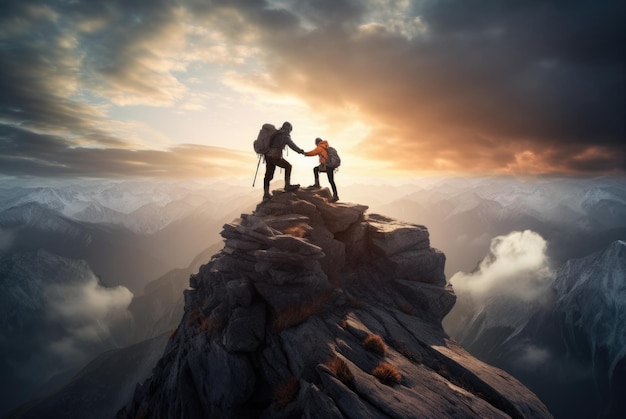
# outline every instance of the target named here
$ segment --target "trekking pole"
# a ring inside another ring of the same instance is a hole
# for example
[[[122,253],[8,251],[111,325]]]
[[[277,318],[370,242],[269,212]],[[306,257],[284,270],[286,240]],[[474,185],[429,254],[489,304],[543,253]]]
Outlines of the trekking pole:
[[[259,154],[259,158],[255,174],[252,186],[253,188],[255,185],[256,180],[259,168],[261,159],[261,154]]]

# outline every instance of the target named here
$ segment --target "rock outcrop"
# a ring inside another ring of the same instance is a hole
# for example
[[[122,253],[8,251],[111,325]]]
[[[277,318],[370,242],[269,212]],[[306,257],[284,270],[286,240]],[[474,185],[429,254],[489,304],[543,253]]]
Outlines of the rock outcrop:
[[[472,357],[444,333],[440,322],[454,304],[456,298],[444,275],[445,255],[430,246],[428,230],[423,226],[409,224],[366,212],[367,206],[329,202],[330,192],[326,189],[275,193],[271,200],[259,204],[253,214],[246,214],[223,227],[224,248],[190,278],[191,289],[185,291],[185,311],[150,379],[136,388],[133,401],[117,413],[119,418],[149,417],[154,418],[262,418],[475,417],[552,417],[540,400],[513,377]]]

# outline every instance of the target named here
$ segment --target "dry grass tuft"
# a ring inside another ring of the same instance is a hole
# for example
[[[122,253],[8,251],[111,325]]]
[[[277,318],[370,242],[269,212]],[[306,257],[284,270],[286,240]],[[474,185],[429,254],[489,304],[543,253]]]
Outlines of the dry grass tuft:
[[[200,318],[201,314],[201,309],[197,307],[193,309],[188,318],[187,324],[190,325],[191,325],[197,321]]]
[[[285,234],[291,235],[298,238],[302,238],[304,237],[306,233],[305,229],[301,226],[291,226],[293,227],[288,227],[282,231]]]
[[[178,331],[178,326],[177,326],[173,329],[172,329],[169,335],[169,338],[170,340],[174,338],[174,337]]]
[[[333,374],[343,383],[350,388],[354,388],[355,378],[353,374],[350,370],[346,362],[342,359],[335,355],[326,365]]]
[[[373,375],[378,378],[381,383],[388,385],[398,384],[401,380],[401,376],[396,367],[388,363],[383,361],[376,366],[372,372]]]
[[[210,318],[206,317],[204,319],[203,317],[201,324],[198,329],[197,332],[198,334],[203,332],[208,329],[209,323],[209,319]]]
[[[291,376],[284,381],[278,384],[274,389],[274,398],[279,407],[284,408],[295,399],[300,389],[300,384],[299,380],[295,376]]]
[[[200,325],[197,329],[197,334],[206,333],[208,338],[210,339],[223,330],[226,325],[226,321],[223,317],[218,315],[219,316],[212,316],[203,318]]]
[[[288,328],[299,325],[312,316],[321,314],[325,309],[333,293],[329,292],[327,293],[323,293],[313,300],[314,301],[297,303],[287,307],[274,315],[271,328],[273,333],[278,333]]]
[[[211,338],[223,330],[227,323],[225,319],[221,316],[213,316],[215,317],[211,317],[209,323],[208,321],[207,333],[209,337],[210,338]]]
[[[364,339],[362,343],[364,348],[372,352],[381,356],[384,356],[386,351],[386,346],[383,340],[380,336],[371,334]]]

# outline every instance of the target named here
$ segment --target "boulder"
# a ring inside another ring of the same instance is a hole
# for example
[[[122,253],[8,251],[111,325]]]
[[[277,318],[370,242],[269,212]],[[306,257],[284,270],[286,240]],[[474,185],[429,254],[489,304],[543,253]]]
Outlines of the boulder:
[[[429,234],[426,227],[419,225],[411,224],[395,220],[376,214],[370,214],[367,219],[369,228],[368,235],[372,246],[386,257],[392,256],[397,253],[411,249],[421,250],[422,249],[429,249],[430,245],[429,240]]]

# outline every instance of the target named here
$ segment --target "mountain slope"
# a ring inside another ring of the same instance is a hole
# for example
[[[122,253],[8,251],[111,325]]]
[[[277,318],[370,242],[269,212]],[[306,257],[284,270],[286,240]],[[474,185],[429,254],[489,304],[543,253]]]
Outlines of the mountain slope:
[[[613,412],[617,416],[626,414],[626,402],[623,397],[626,392],[626,334],[624,327],[626,323],[626,241],[617,241],[605,249],[582,258],[568,261],[560,270],[554,284],[556,299],[554,307],[554,317],[556,318],[568,351],[572,356],[590,363],[595,383],[598,389],[605,411]]]
[[[537,294],[542,298],[521,301],[510,288],[502,288],[500,292],[493,292],[488,299],[473,301],[470,295],[462,292],[463,287],[457,286],[458,303],[445,320],[446,330],[476,357],[512,373],[536,392],[558,418],[585,418],[589,417],[620,418],[626,416],[626,402],[623,397],[626,392],[626,335],[623,330],[626,319],[626,242],[618,240],[606,248],[581,258],[569,260],[558,269],[549,288]]]
[[[366,214],[366,206],[329,203],[329,190],[277,193],[252,213],[223,226],[224,249],[190,279],[191,290],[185,291],[185,312],[152,376],[136,390],[133,401],[117,414],[119,418],[146,417],[161,418],[244,417],[551,417],[548,411],[535,395],[509,375],[472,357],[444,333],[441,322],[456,300],[443,275],[445,255],[430,246],[428,231],[424,226],[403,223],[377,214]]]
[[[100,283],[85,261],[65,258],[40,250],[36,252],[14,253],[10,255],[0,254],[0,320],[0,366],[1,370],[0,407],[4,410],[15,406],[33,396],[41,384],[57,375],[72,373],[91,358],[100,352],[117,346],[120,337],[117,332],[128,319],[128,314],[125,310],[133,296],[122,287],[110,288]]]
[[[4,418],[9,419],[70,418],[110,418],[114,416],[120,404],[129,403],[136,382],[144,380],[150,375],[152,367],[159,359],[167,340],[167,335],[162,335],[125,348],[112,350],[103,353],[96,357],[64,385],[48,394],[42,399],[33,401],[12,412]]]

